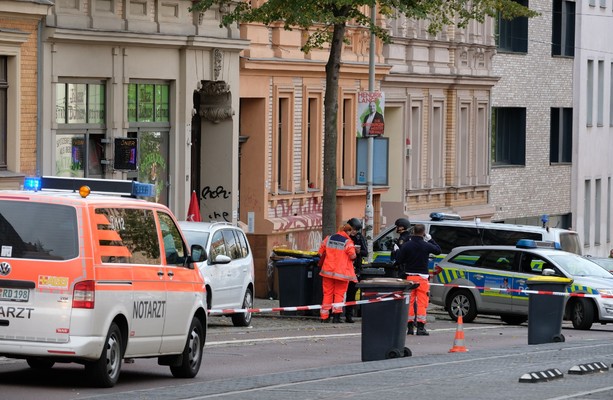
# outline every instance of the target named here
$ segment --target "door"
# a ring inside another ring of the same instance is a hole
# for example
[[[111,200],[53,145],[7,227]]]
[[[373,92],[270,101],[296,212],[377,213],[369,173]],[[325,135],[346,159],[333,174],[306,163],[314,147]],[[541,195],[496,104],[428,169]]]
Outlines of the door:
[[[511,288],[513,275],[517,261],[517,252],[512,250],[506,250],[494,249],[492,250],[480,250],[482,254],[475,266],[477,267],[471,280],[478,286],[482,286],[481,294],[484,306],[488,309],[507,313],[512,311],[512,294],[501,289]]]
[[[520,291],[528,289],[527,282],[530,278],[541,274],[544,268],[553,268],[553,266],[542,257],[536,254],[527,252],[522,252],[520,261],[513,282],[513,289]],[[526,315],[528,314],[528,306],[529,294],[522,292],[513,291],[513,309],[516,313]]]

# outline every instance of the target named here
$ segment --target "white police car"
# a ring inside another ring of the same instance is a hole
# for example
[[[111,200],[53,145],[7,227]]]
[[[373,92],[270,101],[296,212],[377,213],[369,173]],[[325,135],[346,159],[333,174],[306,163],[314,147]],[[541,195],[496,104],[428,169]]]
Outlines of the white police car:
[[[613,276],[601,267],[581,256],[560,250],[557,243],[528,240],[519,240],[516,246],[468,246],[455,248],[441,261],[437,263],[431,287],[431,302],[445,307],[451,317],[455,320],[461,311],[464,322],[471,322],[478,314],[499,315],[504,322],[511,324],[521,324],[527,320],[528,312],[528,294],[520,291],[527,289],[527,280],[532,277],[541,275],[571,278],[574,282],[568,287],[567,292],[595,295],[613,295]],[[571,320],[575,328],[587,330],[596,322],[606,323],[613,322],[613,299],[599,296],[566,296],[564,319]],[[514,291],[504,291],[505,287]]]

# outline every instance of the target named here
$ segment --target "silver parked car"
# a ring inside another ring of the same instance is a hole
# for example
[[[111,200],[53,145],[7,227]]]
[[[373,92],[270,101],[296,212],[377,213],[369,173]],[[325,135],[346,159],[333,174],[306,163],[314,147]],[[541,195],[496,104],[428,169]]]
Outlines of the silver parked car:
[[[208,256],[207,260],[197,264],[205,280],[207,295],[207,302],[209,309],[222,309],[253,308],[254,288],[254,263],[251,249],[245,234],[241,228],[224,222],[196,222],[180,221],[179,224],[189,244],[198,244],[204,247]],[[252,312],[230,314],[234,326],[249,326],[252,318]]]
[[[540,275],[546,275],[570,278],[574,280],[568,291],[574,293],[613,295],[613,276],[603,268],[581,256],[553,248],[552,242],[545,243],[532,240],[519,240],[517,246],[469,246],[455,248],[441,261],[436,264],[431,290],[431,303],[443,306],[454,320],[462,311],[463,321],[470,322],[479,314],[499,315],[503,321],[512,324],[520,324],[526,321],[528,316],[528,294],[524,292],[508,291],[500,290],[505,288],[526,290],[528,278]],[[565,300],[564,318],[571,321],[576,329],[589,329],[594,322],[608,323],[613,321],[613,299],[597,296],[567,296]],[[474,288],[458,288],[450,285],[473,286]],[[538,247],[544,243],[547,247]]]

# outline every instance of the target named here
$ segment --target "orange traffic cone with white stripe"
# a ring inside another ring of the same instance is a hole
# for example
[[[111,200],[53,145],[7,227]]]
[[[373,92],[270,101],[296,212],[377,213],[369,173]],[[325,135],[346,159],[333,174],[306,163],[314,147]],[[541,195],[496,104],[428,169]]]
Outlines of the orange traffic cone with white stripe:
[[[462,313],[460,312],[458,316],[457,323],[457,328],[454,340],[454,345],[449,351],[450,353],[457,352],[466,352],[468,351],[465,345],[463,326],[463,322]]]

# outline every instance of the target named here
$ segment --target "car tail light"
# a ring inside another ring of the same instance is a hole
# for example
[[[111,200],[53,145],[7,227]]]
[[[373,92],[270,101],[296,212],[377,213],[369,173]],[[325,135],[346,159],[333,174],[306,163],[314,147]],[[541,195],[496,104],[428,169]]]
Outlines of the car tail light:
[[[73,294],[73,298],[72,307],[75,308],[93,309],[95,302],[95,281],[83,281],[75,284]]]

